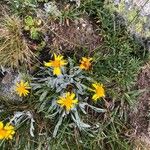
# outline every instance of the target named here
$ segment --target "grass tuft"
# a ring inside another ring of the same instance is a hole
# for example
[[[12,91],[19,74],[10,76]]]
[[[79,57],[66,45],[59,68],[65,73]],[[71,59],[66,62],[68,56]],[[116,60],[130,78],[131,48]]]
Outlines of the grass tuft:
[[[11,16],[6,13],[0,18],[0,33],[1,31],[0,38],[0,64],[6,67],[18,68],[23,65],[24,66],[28,66],[30,65],[32,61],[31,61],[34,57],[34,56],[33,52],[29,49],[28,44],[26,40],[23,36],[22,31],[22,20],[18,17],[14,15],[11,15]]]

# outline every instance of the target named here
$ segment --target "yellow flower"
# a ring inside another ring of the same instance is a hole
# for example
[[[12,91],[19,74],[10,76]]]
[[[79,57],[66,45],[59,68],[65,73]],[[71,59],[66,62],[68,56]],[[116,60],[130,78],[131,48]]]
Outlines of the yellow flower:
[[[61,67],[67,64],[67,61],[63,59],[63,56],[62,55],[58,55],[58,57],[54,52],[54,60],[51,60],[43,65],[47,66],[45,67],[53,67],[54,71],[53,69],[53,74],[56,75],[60,75],[61,73]]]
[[[14,127],[8,123],[4,126],[3,122],[0,121],[0,140],[7,139],[12,139],[14,134],[15,134]]]
[[[3,126],[4,126],[2,122],[0,122],[0,140],[1,140],[5,137],[5,133],[6,133],[4,129],[3,131]]]
[[[92,64],[91,65],[92,58],[90,58],[82,57],[82,60],[80,61],[81,63],[80,65],[80,69],[87,70],[89,70]]]
[[[23,96],[27,96],[29,92],[29,88],[30,90],[31,88],[28,83],[29,82],[24,82],[22,79],[19,84],[18,82],[16,85],[16,91],[19,95],[20,97]]]
[[[78,101],[79,100],[75,99],[75,94],[73,93],[67,92],[65,95],[65,97],[59,97],[59,101],[58,99],[57,102],[61,107],[65,107],[66,111],[70,111],[70,108],[71,110],[74,106],[74,105],[78,103]]]
[[[96,83],[91,85],[95,88],[90,90],[93,91],[95,93],[92,98],[94,101],[98,101],[96,100],[102,97],[105,97],[105,92],[103,86],[103,84]]]

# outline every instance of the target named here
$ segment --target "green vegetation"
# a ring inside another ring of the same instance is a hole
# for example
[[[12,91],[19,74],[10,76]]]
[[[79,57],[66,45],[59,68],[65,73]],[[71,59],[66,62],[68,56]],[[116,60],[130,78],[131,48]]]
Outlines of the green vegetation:
[[[20,65],[28,66],[30,65],[33,59],[35,57],[33,52],[29,49],[28,44],[26,40],[22,35],[22,20],[18,17],[14,15],[10,16],[7,14],[3,14],[1,18],[0,31],[1,31],[0,38],[0,64],[6,67],[19,68]],[[32,60],[31,59],[32,56]]]
[[[0,98],[1,117],[0,121],[9,122],[15,127],[15,133],[12,140],[1,140],[0,145],[1,149],[36,150],[50,149],[54,150],[58,149],[63,150],[107,150],[133,150],[133,144],[129,134],[132,129],[129,123],[129,118],[128,114],[131,108],[136,102],[137,97],[143,91],[139,91],[134,88],[139,70],[147,59],[147,51],[136,42],[128,33],[125,26],[108,10],[107,10],[103,1],[95,0],[82,0],[79,7],[74,3],[67,0],[63,2],[59,1],[54,1],[54,6],[49,1],[49,9],[56,10],[58,13],[48,13],[44,11],[46,0],[18,0],[14,1],[8,1],[7,6],[10,10],[10,15],[4,15],[0,16],[0,30],[2,34],[0,34],[0,66],[8,67],[20,69],[25,67],[29,69],[30,67],[35,68],[30,75],[30,71],[20,72],[26,76],[20,80],[28,81],[30,88],[26,89],[29,92],[26,97],[22,97],[22,101],[17,100],[12,102]],[[101,42],[97,48],[90,50],[79,45],[76,46],[73,51],[68,52],[67,46],[63,46],[63,52],[59,49],[53,50],[53,37],[55,32],[52,25],[55,24],[67,25],[76,24],[76,21],[87,16],[89,21],[94,27],[95,32],[101,38]],[[75,93],[75,97],[79,102],[72,106],[73,110],[66,112],[65,107],[60,107],[56,101],[67,92],[71,92]],[[92,100],[91,84],[96,82],[104,84],[105,96],[99,96],[97,102]],[[79,67],[81,62],[82,57],[92,57],[92,68],[89,64],[89,70],[83,70]],[[62,69],[59,61],[51,62],[54,53],[63,55],[64,59],[68,60],[68,65],[63,61]],[[14,86],[18,83],[17,87],[27,87],[27,82],[22,85],[20,81],[15,81]],[[60,68],[62,72],[61,76],[57,76],[60,70]],[[50,64],[44,66],[48,60]],[[80,102],[85,102],[86,104],[80,105]],[[37,54],[37,58],[33,59]]]
[[[148,22],[149,18],[148,16],[150,15],[146,15],[146,12],[145,15],[141,13],[143,8],[148,4],[149,0],[145,1],[128,1],[127,4],[125,0],[121,0],[117,5],[114,4],[112,0],[105,0],[106,4],[105,7],[109,9],[109,10],[113,12],[111,13],[116,12],[122,15],[126,21],[127,27],[127,28],[131,33],[136,35],[140,37],[146,38],[146,39],[150,37],[150,33],[148,29],[149,27]],[[130,8],[129,6],[130,3]]]

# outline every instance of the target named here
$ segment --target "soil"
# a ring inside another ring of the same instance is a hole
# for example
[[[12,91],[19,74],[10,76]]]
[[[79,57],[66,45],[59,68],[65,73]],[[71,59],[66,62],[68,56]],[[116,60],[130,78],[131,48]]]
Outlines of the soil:
[[[80,58],[82,55],[86,55],[84,53],[87,55],[93,55],[94,50],[101,46],[102,41],[102,37],[96,32],[96,26],[92,24],[92,23],[89,18],[85,17],[84,18],[80,18],[74,22],[72,22],[69,20],[62,24],[55,22],[51,23],[51,25],[49,26],[52,39],[50,39],[50,45],[51,49],[55,50],[59,50],[63,53],[73,54],[80,55]],[[89,53],[86,53],[87,51]]]
[[[130,116],[131,120],[131,124],[134,128],[134,136],[137,138],[141,138],[139,139],[143,142],[144,139],[144,143],[147,143],[147,141],[150,141],[150,130],[149,131],[150,126],[149,121],[149,113],[150,107],[149,109],[150,99],[150,65],[148,64],[144,67],[143,67],[139,75],[137,83],[137,88],[140,90],[144,90],[140,96],[139,95],[138,102],[136,108],[134,108],[133,112],[131,112]],[[149,148],[146,150],[150,149],[150,142],[149,143]],[[147,140],[148,138],[149,140]]]

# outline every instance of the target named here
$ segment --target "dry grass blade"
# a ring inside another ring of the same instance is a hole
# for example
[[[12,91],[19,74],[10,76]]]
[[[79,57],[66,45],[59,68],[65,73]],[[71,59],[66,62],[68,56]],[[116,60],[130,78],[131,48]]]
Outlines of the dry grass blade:
[[[7,67],[17,68],[21,65],[28,66],[32,63],[33,57],[35,57],[33,53],[29,48],[26,40],[23,36],[22,31],[22,20],[14,15],[10,16],[6,13],[3,13],[2,17],[0,19],[0,58],[0,64]],[[32,56],[32,60],[31,58]]]

